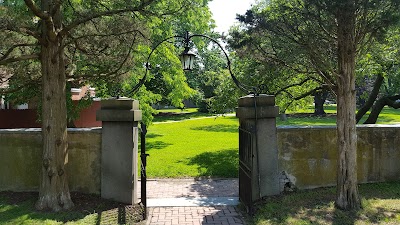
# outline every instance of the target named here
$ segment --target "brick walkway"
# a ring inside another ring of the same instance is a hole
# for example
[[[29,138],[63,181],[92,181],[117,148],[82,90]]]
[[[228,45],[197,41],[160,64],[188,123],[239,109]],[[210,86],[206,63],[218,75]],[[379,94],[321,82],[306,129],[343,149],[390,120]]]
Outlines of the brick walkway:
[[[150,180],[147,184],[147,193],[149,201],[154,202],[170,199],[171,205],[175,205],[183,199],[197,199],[195,198],[208,199],[238,198],[238,179],[204,179],[200,180],[188,179],[161,179],[159,180]],[[219,224],[231,224],[229,225],[245,224],[243,217],[236,206],[228,205],[220,205],[211,203],[210,205],[194,206],[185,206],[185,203],[181,206],[171,207],[167,206],[163,207],[149,207],[149,214],[147,224],[162,225],[193,225],[208,224],[212,225]]]

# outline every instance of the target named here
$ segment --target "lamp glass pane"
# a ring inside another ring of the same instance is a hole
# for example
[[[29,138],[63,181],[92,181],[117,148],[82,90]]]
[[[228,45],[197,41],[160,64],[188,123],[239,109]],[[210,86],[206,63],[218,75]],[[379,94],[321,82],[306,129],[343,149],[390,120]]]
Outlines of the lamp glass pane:
[[[189,55],[188,59],[189,57],[189,68],[188,69],[190,70],[194,68],[194,63],[195,55]]]

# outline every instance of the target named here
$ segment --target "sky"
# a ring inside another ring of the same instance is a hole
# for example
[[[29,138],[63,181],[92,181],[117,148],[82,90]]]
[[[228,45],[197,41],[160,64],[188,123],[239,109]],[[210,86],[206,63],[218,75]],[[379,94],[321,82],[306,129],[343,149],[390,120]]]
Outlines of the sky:
[[[209,7],[213,15],[213,19],[215,20],[217,26],[215,30],[215,31],[220,32],[226,32],[228,31],[230,26],[232,26],[235,22],[236,14],[244,14],[250,7],[255,1],[253,0],[211,0],[213,1],[209,2]]]

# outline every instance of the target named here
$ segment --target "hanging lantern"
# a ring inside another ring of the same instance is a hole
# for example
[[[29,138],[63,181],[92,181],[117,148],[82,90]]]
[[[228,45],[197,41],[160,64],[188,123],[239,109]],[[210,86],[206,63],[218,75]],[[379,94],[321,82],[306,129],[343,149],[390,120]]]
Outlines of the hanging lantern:
[[[188,71],[188,70],[192,70],[194,65],[194,60],[196,56],[197,55],[192,52],[191,52],[189,47],[185,47],[185,50],[181,53],[180,58],[182,65],[183,70]]]

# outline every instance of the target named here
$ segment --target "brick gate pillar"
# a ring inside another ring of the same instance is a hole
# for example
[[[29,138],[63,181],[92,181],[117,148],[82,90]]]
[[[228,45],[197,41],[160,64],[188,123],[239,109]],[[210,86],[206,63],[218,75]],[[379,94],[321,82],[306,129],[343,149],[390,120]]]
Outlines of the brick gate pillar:
[[[138,187],[137,183],[138,177],[138,170],[137,166],[138,158],[138,123],[142,118],[142,113],[139,109],[139,101],[130,99],[125,98],[121,99],[110,99],[101,101],[101,109],[96,112],[96,119],[102,121],[102,145],[101,168],[101,198],[109,199],[128,204],[133,204],[137,203],[137,194]]]
[[[239,118],[240,128],[241,130],[240,135],[245,135],[246,132],[250,137],[246,139],[249,139],[251,143],[243,145],[239,142],[240,148],[247,148],[248,154],[250,157],[245,156],[246,160],[252,162],[251,171],[251,181],[250,183],[252,196],[251,197],[251,203],[265,196],[276,195],[280,193],[279,183],[278,162],[277,137],[276,118],[279,114],[279,108],[275,104],[275,96],[263,95],[256,96],[252,95],[248,95],[239,99],[239,104],[235,114]],[[239,177],[239,182],[246,182],[246,180]],[[246,187],[246,184],[243,184],[239,187]]]

